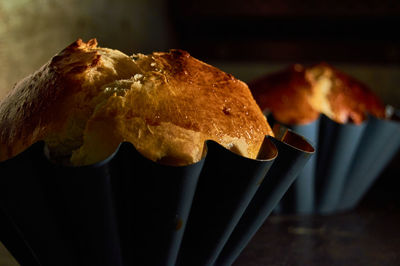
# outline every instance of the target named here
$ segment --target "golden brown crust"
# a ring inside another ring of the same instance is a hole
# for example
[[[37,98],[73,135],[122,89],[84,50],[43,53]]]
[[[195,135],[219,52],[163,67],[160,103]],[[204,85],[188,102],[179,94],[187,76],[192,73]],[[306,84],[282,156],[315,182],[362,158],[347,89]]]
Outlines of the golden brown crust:
[[[384,118],[385,114],[385,110],[384,106],[376,96],[362,83],[340,71],[325,63],[321,63],[316,65],[306,68],[301,65],[296,64],[283,71],[266,76],[249,84],[256,100],[262,109],[269,109],[277,120],[283,123],[290,124],[303,124],[315,121],[321,112],[338,123],[350,123],[361,124],[369,113],[379,118]]]
[[[320,78],[330,80],[330,90],[327,98],[332,114],[330,118],[339,123],[343,123],[352,122],[356,124],[360,124],[365,120],[367,115],[370,114],[381,119],[385,117],[385,108],[377,96],[373,94],[371,90],[366,85],[350,76],[340,71],[325,63],[321,63],[319,64],[308,68],[306,76],[310,83],[314,85]]]
[[[50,147],[54,146],[63,147],[57,143],[64,141],[68,143],[65,149],[53,150],[57,155],[66,155],[71,149],[80,145],[81,141],[79,137],[81,130],[85,126],[85,121],[91,114],[93,107],[87,104],[87,100],[94,96],[103,84],[107,83],[117,78],[130,78],[130,73],[124,72],[124,66],[130,63],[129,57],[117,52],[115,58],[120,60],[120,66],[111,69],[104,66],[104,62],[100,60],[102,53],[111,52],[106,49],[96,48],[97,44],[96,40],[92,40],[87,43],[78,40],[66,48],[36,72],[17,83],[11,91],[0,104],[0,127],[1,131],[0,140],[1,145],[0,154],[0,161],[9,158],[19,153],[38,140],[46,140]],[[104,71],[107,74],[101,75]]]
[[[286,69],[263,77],[250,83],[249,86],[257,102],[263,111],[267,109],[275,116],[273,117],[282,123],[289,124],[305,124],[317,119],[319,115],[319,111],[315,109],[309,102],[308,98],[312,91],[311,85],[305,78],[305,70],[303,66],[296,64],[298,65],[293,65]]]
[[[45,140],[53,157],[72,156],[71,160],[74,165],[90,164],[105,158],[113,152],[121,141],[130,141],[142,154],[151,159],[178,165],[192,163],[202,158],[204,140],[211,139],[248,157],[255,158],[265,135],[273,133],[254,100],[246,84],[215,68],[191,57],[188,53],[180,50],[172,50],[168,53],[154,53],[148,56],[140,54],[130,58],[118,51],[104,48],[98,48],[95,39],[85,43],[79,40],[69,46],[38,71],[17,84],[12,91],[0,105],[0,160],[4,160],[17,154],[39,140]]]

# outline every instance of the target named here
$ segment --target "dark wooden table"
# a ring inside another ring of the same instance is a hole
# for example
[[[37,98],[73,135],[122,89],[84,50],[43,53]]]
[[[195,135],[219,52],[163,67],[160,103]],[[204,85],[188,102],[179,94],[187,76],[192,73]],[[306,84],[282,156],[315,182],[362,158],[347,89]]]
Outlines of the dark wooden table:
[[[350,212],[327,216],[314,216],[274,215],[270,217],[249,244],[233,266],[354,266],[400,266],[400,158],[398,154],[389,166],[366,196],[358,208]]]
[[[384,209],[362,209],[345,214],[324,217],[320,216],[271,216],[256,235],[235,263],[234,266],[257,266],[261,265],[276,266],[298,266],[310,265],[332,266],[355,265],[371,266],[400,265],[400,212],[398,206],[388,206]]]

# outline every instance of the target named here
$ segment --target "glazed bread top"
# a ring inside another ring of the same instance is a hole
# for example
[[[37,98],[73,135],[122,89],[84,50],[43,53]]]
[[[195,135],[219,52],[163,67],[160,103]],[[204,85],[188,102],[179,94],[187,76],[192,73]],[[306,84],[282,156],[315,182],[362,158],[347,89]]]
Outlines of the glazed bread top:
[[[252,96],[246,84],[215,68],[192,57],[185,51],[156,52],[149,55],[138,54],[130,57],[117,50],[97,47],[97,41],[93,39],[86,43],[80,40],[76,41],[58,54],[36,72],[20,81],[0,104],[0,160],[5,160],[18,154],[39,140],[44,140],[50,157],[55,160],[65,160],[74,165],[87,165],[103,160],[113,153],[121,142],[126,141],[131,142],[139,152],[151,160],[173,165],[182,165],[198,162],[202,157],[205,140],[214,140],[229,149],[246,157],[255,159],[266,134],[273,134],[267,122]]]
[[[282,71],[265,76],[248,84],[257,102],[260,106],[262,110],[269,110],[273,115],[275,119],[282,123],[289,124],[304,124],[309,123],[317,119],[320,113],[324,114],[333,120],[339,123],[350,123],[360,124],[365,120],[368,114],[381,118],[385,117],[385,107],[375,95],[362,83],[342,72],[325,63],[321,63],[310,67],[305,67],[298,64],[293,65]]]

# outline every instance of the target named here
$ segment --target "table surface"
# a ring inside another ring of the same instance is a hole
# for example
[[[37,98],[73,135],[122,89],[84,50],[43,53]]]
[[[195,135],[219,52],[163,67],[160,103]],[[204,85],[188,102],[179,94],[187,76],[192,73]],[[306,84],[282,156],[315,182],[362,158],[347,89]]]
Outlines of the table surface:
[[[324,216],[271,216],[255,236],[233,266],[254,266],[258,265],[279,266],[315,265],[332,266],[352,265],[379,266],[400,265],[400,232],[398,228],[400,221],[400,212],[398,207],[392,206],[384,210],[374,209],[363,209],[344,214],[322,217]]]
[[[234,266],[295,266],[299,265],[318,266],[360,265],[367,266],[400,266],[400,194],[399,190],[400,180],[400,152],[366,196],[358,208],[350,212],[327,216],[312,216],[274,215],[270,216],[234,264]],[[13,266],[18,265],[0,242],[0,266]]]
[[[327,216],[290,216],[274,215],[269,217],[237,260],[233,266],[259,266],[263,265],[274,266],[295,266],[299,265],[318,266],[340,266],[344,265],[383,266],[400,266],[400,232],[399,228],[400,222],[400,152],[387,168],[357,208],[350,212]]]

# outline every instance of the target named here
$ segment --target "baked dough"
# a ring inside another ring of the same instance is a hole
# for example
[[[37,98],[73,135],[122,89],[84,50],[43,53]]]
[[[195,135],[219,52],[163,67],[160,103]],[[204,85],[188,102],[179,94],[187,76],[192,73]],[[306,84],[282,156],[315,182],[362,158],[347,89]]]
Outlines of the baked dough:
[[[327,116],[338,123],[350,123],[360,124],[365,120],[368,114],[381,118],[385,118],[385,108],[377,96],[374,95],[367,86],[342,72],[325,63],[322,63],[308,67],[298,64],[293,65],[282,71],[267,75],[248,84],[257,102],[260,106],[262,110],[268,109],[279,122],[287,124],[305,124],[316,120],[321,113]]]
[[[168,52],[155,52],[149,55],[137,54],[130,57],[117,50],[97,47],[97,40],[93,39],[86,43],[81,40],[76,41],[58,54],[36,72],[17,83],[10,93],[0,104],[0,160],[5,160],[18,154],[39,140],[45,140],[50,158],[57,160],[66,160],[73,165],[87,165],[103,160],[113,153],[121,142],[126,141],[131,142],[139,152],[151,160],[174,165],[184,165],[196,162],[202,158],[205,140],[213,140],[245,157],[256,158],[265,136],[273,134],[265,118],[253,98],[246,84],[219,70],[190,56],[187,52],[180,50],[172,50]]]

